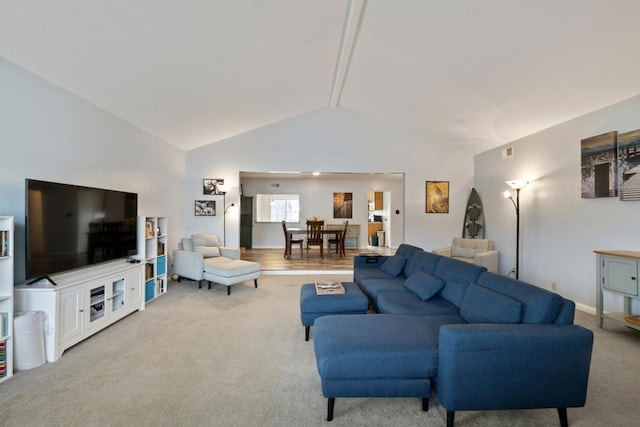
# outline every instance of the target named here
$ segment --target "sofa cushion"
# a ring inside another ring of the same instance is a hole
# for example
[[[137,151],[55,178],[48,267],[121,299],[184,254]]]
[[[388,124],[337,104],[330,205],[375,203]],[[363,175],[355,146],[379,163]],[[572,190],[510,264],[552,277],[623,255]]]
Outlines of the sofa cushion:
[[[559,295],[552,292],[516,279],[494,273],[483,272],[478,279],[477,283],[485,287],[509,296],[523,303],[523,310],[522,323],[554,323],[560,312],[564,303],[564,299]]]
[[[378,311],[376,300],[381,293],[392,292],[398,292],[411,293],[408,289],[403,286],[405,279],[404,277],[395,277],[387,276],[387,278],[370,278],[364,280],[358,284],[362,290],[369,299],[372,306],[375,311]]]
[[[414,253],[414,252],[419,251],[423,251],[422,248],[417,247],[409,244],[402,243],[398,248],[396,251],[395,255],[404,257],[409,260]]]
[[[214,246],[219,247],[221,246],[217,236],[213,234],[192,234],[193,244],[194,247],[201,246]]]
[[[380,267],[381,270],[393,276],[398,276],[403,270],[406,260],[403,256],[394,255],[389,257]]]
[[[440,277],[446,282],[445,286],[441,292],[441,295],[450,302],[460,307],[464,296],[470,283],[476,282],[481,273],[487,270],[485,267],[480,266],[451,258],[445,257],[441,257],[436,270],[435,274]]]
[[[406,292],[386,292],[378,295],[377,302],[378,312],[385,314],[396,314],[426,316],[451,315],[459,315],[459,309],[454,305],[440,296],[436,296],[427,301],[423,301],[416,295],[408,291]],[[458,323],[467,323],[461,316]]]
[[[220,256],[220,251],[219,247],[215,246],[195,246],[194,248],[194,252],[201,253],[202,253],[205,258],[216,257]]]
[[[440,256],[429,252],[421,251],[415,251],[410,258],[407,258],[404,269],[404,273],[407,277],[419,271],[431,273],[435,272]]]
[[[445,285],[444,281],[440,278],[430,273],[420,271],[413,274],[406,279],[403,285],[405,287],[415,294],[424,301],[427,301],[437,294]]]
[[[181,249],[188,252],[194,252],[194,248],[193,241],[191,238],[182,238],[180,242],[180,249]]]
[[[470,323],[490,323],[511,324],[520,323],[522,318],[522,303],[510,297],[494,291],[477,284],[473,282],[468,288],[461,305],[460,310],[460,316]]]
[[[491,246],[489,239],[476,239],[462,238],[458,237],[453,239],[451,257],[473,258],[477,253],[489,251]]]
[[[316,319],[314,323],[314,346],[318,371],[323,379],[343,379],[353,381],[364,379],[404,379],[429,378],[437,374],[438,345],[438,331],[442,324],[460,323],[458,316],[430,316],[364,315],[352,314],[326,316]]]

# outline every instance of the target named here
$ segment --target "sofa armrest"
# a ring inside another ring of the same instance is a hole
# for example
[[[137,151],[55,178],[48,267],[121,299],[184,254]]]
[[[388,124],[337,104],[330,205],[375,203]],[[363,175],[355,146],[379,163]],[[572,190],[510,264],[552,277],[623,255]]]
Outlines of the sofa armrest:
[[[240,250],[236,248],[221,247],[219,248],[220,250],[221,256],[224,256],[233,260],[237,260],[240,259]]]
[[[354,270],[357,268],[379,268],[390,256],[372,255],[358,255],[354,257]]]
[[[449,257],[451,257],[452,249],[452,247],[447,247],[443,248],[433,249],[431,252],[438,255]]]
[[[498,273],[498,269],[499,253],[497,250],[489,250],[491,251],[481,252],[475,255],[475,264],[480,265],[486,267],[489,272]]]
[[[204,270],[203,261],[204,258],[202,253],[192,252],[181,250],[173,250],[173,273],[185,278],[198,281],[203,279],[203,274]]]
[[[506,325],[502,324],[459,324],[441,326],[439,335],[437,393],[440,401],[447,411],[468,410],[496,410],[542,408],[563,408],[584,406],[586,396],[593,341],[593,332],[577,325],[529,324]]]

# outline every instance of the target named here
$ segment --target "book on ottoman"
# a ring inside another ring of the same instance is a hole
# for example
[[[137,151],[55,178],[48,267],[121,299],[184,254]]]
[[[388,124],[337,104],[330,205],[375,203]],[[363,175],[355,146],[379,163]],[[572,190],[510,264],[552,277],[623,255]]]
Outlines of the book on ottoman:
[[[344,294],[345,290],[341,282],[330,280],[325,281],[320,281],[315,283],[316,293],[318,295]]]

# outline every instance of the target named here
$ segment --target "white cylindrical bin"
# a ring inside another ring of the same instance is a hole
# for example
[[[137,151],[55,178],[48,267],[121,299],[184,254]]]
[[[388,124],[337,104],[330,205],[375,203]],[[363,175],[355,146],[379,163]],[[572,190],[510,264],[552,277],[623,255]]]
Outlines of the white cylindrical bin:
[[[43,316],[42,312],[16,312],[14,315],[14,334],[15,338],[14,345],[14,364],[16,370],[28,370],[39,366],[45,363],[44,335],[43,324]]]
[[[378,246],[382,246],[381,247],[385,246],[385,232],[383,231],[377,231]]]

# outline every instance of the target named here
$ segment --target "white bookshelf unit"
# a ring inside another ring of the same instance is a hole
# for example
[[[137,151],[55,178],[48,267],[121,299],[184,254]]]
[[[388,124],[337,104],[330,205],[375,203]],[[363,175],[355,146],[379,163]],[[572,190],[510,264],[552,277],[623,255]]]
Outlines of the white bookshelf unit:
[[[14,219],[10,216],[0,216],[0,383],[13,376],[13,327],[14,305],[13,296],[14,280],[13,239],[14,231]]]
[[[149,302],[162,295],[167,291],[167,249],[168,221],[166,217],[157,217],[139,216],[137,220],[137,256],[144,264],[145,302]]]

